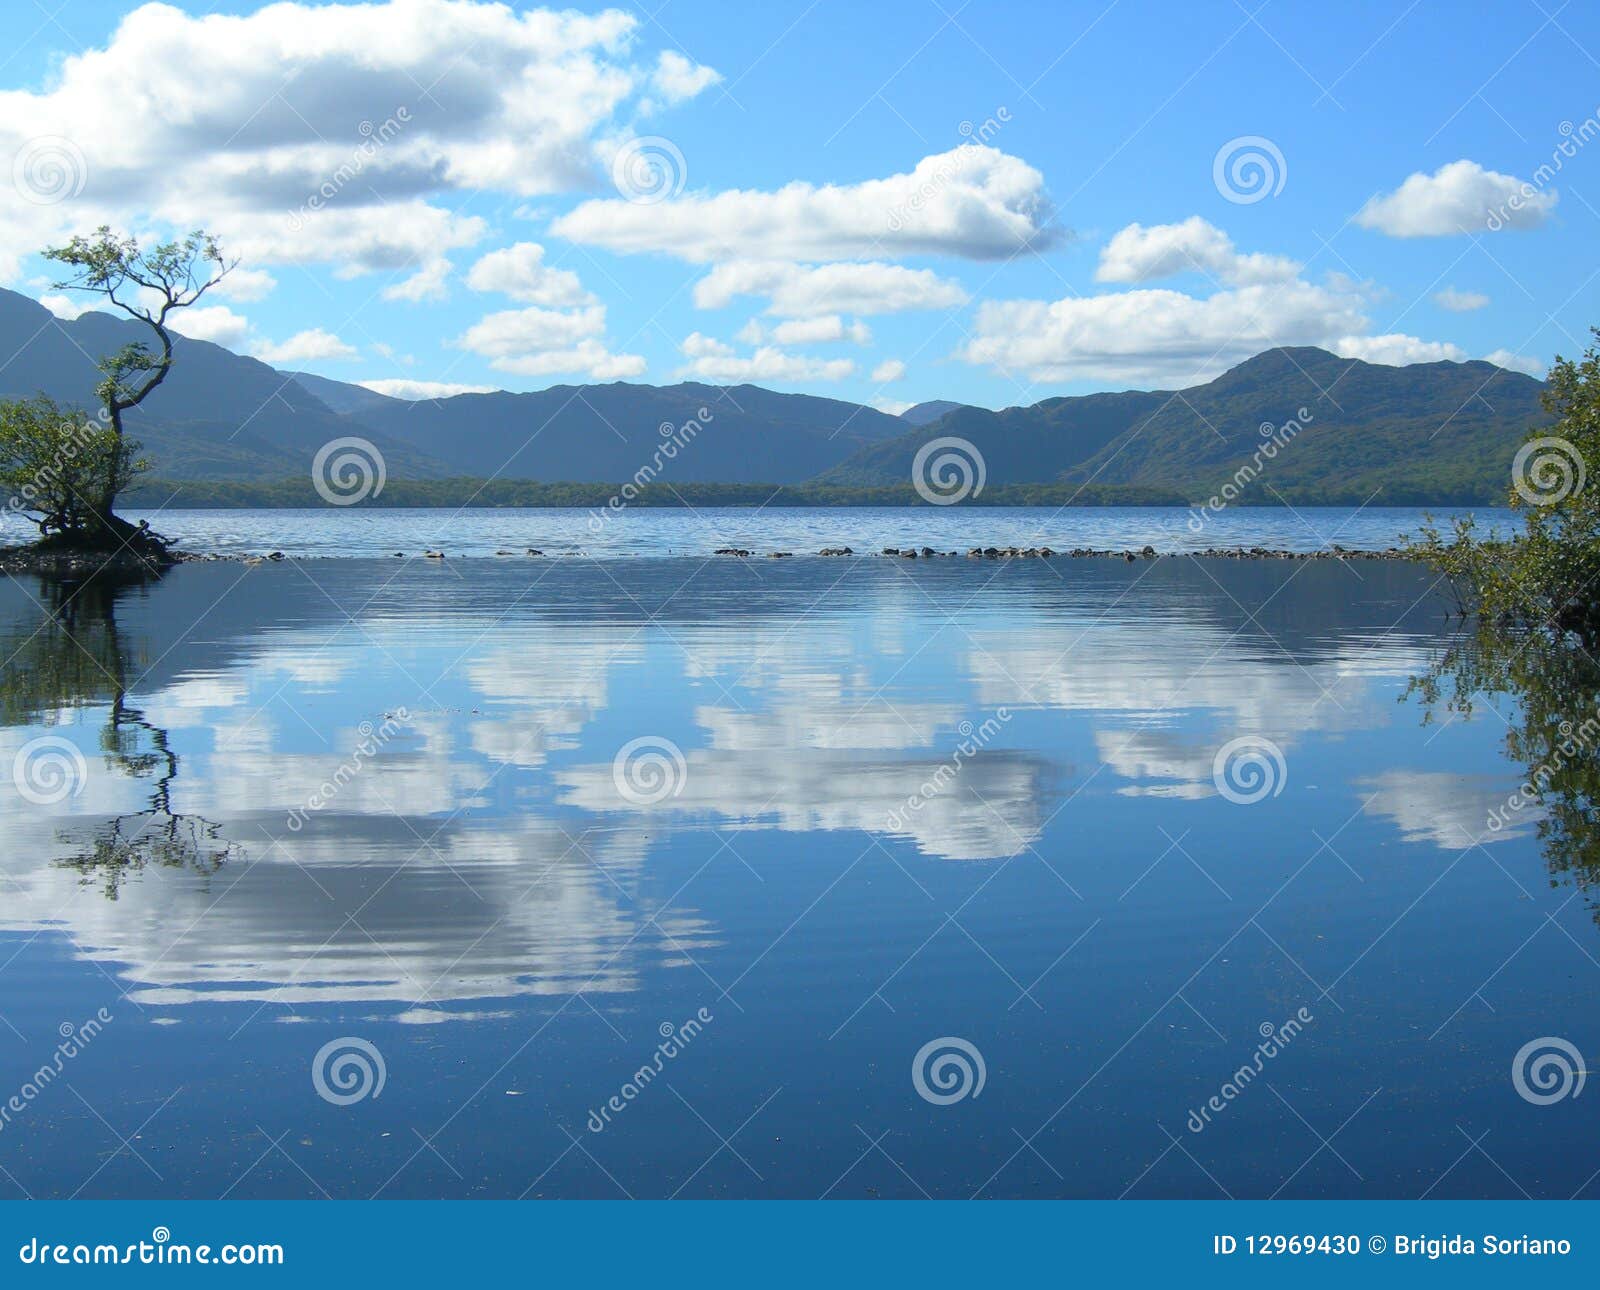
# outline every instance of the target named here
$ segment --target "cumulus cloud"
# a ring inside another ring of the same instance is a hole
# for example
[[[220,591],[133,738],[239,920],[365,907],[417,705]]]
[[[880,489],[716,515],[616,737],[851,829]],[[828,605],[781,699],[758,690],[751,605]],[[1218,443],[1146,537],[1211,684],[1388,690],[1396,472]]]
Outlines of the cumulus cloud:
[[[1190,383],[1205,380],[1265,349],[1283,345],[1325,344],[1335,337],[1358,334],[1367,324],[1359,296],[1297,280],[1288,283],[1227,289],[1202,298],[1167,289],[1143,289],[1090,297],[1069,297],[1052,302],[1023,300],[984,302],[978,311],[974,333],[957,354],[967,361],[1042,380],[1092,379]]]
[[[1510,350],[1501,347],[1485,356],[1485,361],[1502,368],[1522,373],[1541,380],[1546,372],[1546,364],[1539,358],[1517,354]]]
[[[198,306],[176,311],[168,318],[171,329],[191,339],[207,341],[227,347],[234,347],[244,340],[250,329],[249,319],[224,306]]]
[[[660,54],[651,81],[654,88],[667,102],[674,103],[696,96],[707,88],[721,81],[721,75],[712,68],[695,64],[678,52],[666,49]]]
[[[1196,215],[1180,223],[1148,226],[1134,223],[1116,233],[1102,251],[1095,279],[1110,283],[1141,283],[1188,272],[1200,272],[1233,286],[1285,281],[1298,275],[1301,265],[1289,258],[1275,255],[1238,253],[1228,234]]]
[[[720,383],[739,383],[756,381],[827,382],[842,380],[855,373],[854,361],[846,359],[822,359],[788,352],[773,346],[762,346],[746,356],[738,355],[732,347],[696,331],[682,342],[681,351],[691,360],[681,373]]]
[[[1483,293],[1468,291],[1460,291],[1453,287],[1447,287],[1433,295],[1434,302],[1446,310],[1459,313],[1470,312],[1487,306],[1490,302],[1490,297]]]
[[[814,317],[785,320],[770,328],[764,327],[759,321],[753,320],[739,333],[739,339],[750,344],[760,344],[767,341],[780,345],[797,345],[848,341],[860,345],[870,345],[872,338],[870,329],[858,320],[848,323],[838,315],[823,315]]]
[[[969,296],[959,284],[925,269],[916,269],[875,261],[811,265],[771,260],[736,260],[716,265],[693,289],[695,306],[709,310],[724,307],[741,295],[764,296],[770,301],[766,312],[781,317],[805,317],[844,312],[863,316],[957,307],[966,304]]]
[[[70,321],[93,309],[97,302],[95,300],[59,293],[47,293],[39,297],[39,303],[45,307],[56,317],[66,321]]]
[[[452,266],[450,260],[440,257],[428,262],[414,274],[399,282],[384,289],[381,293],[382,299],[407,301],[413,303],[442,300],[448,295],[446,285]]]
[[[642,356],[611,353],[601,340],[605,330],[606,309],[597,304],[570,310],[547,309],[539,307],[502,311],[486,316],[449,344],[489,359],[495,370],[531,376],[571,373],[585,375],[598,380],[615,380],[643,374],[646,364]]]
[[[264,362],[275,366],[312,361],[340,361],[357,358],[357,350],[332,333],[320,328],[303,330],[281,343],[264,342],[254,347],[254,356]]]
[[[1489,170],[1472,161],[1463,159],[1441,167],[1432,174],[1414,173],[1393,193],[1372,197],[1355,217],[1357,224],[1401,238],[1532,228],[1542,223],[1556,207],[1558,196],[1554,190],[1542,190],[1512,176]]]
[[[1465,361],[1468,356],[1462,348],[1452,343],[1425,341],[1399,332],[1376,336],[1346,336],[1340,338],[1329,347],[1342,357],[1353,358],[1376,364],[1395,366],[1444,361]]]
[[[553,268],[545,264],[545,247],[531,242],[520,243],[488,253],[473,265],[467,276],[467,285],[474,291],[499,293],[524,303],[549,307],[567,307],[591,304],[595,298],[583,288],[577,274],[569,270]]]
[[[981,303],[970,338],[956,352],[957,358],[1037,381],[1102,380],[1179,387],[1208,380],[1270,347],[1317,346],[1375,362],[1402,363],[1466,358],[1460,347],[1399,334],[1372,337],[1366,310],[1374,295],[1368,285],[1331,273],[1317,284],[1298,276],[1226,286],[1204,295],[1152,287],[1051,301],[1001,300]],[[1218,243],[1209,225],[1189,223],[1116,234],[1101,261],[1117,275],[1156,272],[1178,262],[1165,256],[1171,245],[1209,249],[1214,266],[1271,277],[1292,263],[1278,257],[1241,255],[1228,242]]]
[[[355,383],[376,393],[407,401],[417,401],[450,397],[461,394],[494,392],[494,387],[489,386],[395,378],[359,381]]]
[[[890,359],[881,363],[874,368],[871,374],[871,378],[875,383],[884,384],[902,379],[906,375],[907,366],[903,361],[896,359]]]
[[[277,280],[272,274],[264,270],[236,266],[210,291],[213,295],[243,303],[255,302],[265,298],[277,287]]]
[[[129,227],[206,225],[252,263],[331,263],[355,270],[410,268],[484,236],[484,221],[429,202],[434,195],[483,190],[530,196],[580,190],[602,175],[606,141],[624,129],[643,94],[682,100],[713,82],[716,74],[681,57],[636,62],[637,17],[615,9],[589,14],[458,0],[392,0],[373,4],[271,4],[247,14],[190,15],[166,4],[147,4],[128,13],[104,44],[63,58],[43,89],[0,92],[0,156],[34,158],[46,140],[65,161],[67,200],[41,206],[9,186],[0,197],[0,245],[32,248],[72,228],[103,222]],[[16,271],[14,251],[0,269]]]
[[[571,240],[623,252],[661,252],[694,263],[756,257],[796,260],[842,260],[875,255],[942,254],[980,260],[1001,258],[1050,240],[1052,210],[1039,172],[1021,160],[985,146],[968,144],[921,160],[911,172],[849,185],[818,185],[796,181],[775,191],[729,190],[712,195],[690,195],[650,205],[616,199],[586,201],[554,223],[552,231]]]

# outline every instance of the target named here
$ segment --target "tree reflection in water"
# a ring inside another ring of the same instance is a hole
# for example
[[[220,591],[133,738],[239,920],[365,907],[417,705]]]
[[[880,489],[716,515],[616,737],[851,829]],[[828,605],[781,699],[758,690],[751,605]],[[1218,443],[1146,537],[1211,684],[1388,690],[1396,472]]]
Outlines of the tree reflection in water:
[[[1490,835],[1532,819],[1552,875],[1552,885],[1570,881],[1582,890],[1600,921],[1600,741],[1600,663],[1596,657],[1597,642],[1566,633],[1512,629],[1484,621],[1454,642],[1428,672],[1412,680],[1407,692],[1423,699],[1426,723],[1472,713],[1477,706],[1491,706],[1507,723],[1505,752],[1526,774],[1520,786],[1485,817],[1482,835]]]
[[[137,683],[136,661],[117,624],[117,600],[149,583],[149,576],[104,573],[80,580],[41,580],[39,601],[45,613],[36,630],[19,643],[0,681],[0,720],[9,725],[29,723],[63,710],[105,707],[107,716],[99,740],[107,765],[150,785],[147,808],[90,825],[62,830],[59,838],[70,850],[56,863],[78,870],[86,883],[99,882],[106,897],[115,901],[125,880],[151,866],[182,868],[209,876],[240,853],[239,845],[220,837],[220,826],[200,816],[173,811],[172,794],[181,767],[166,730],[148,720],[144,712],[130,697],[130,685]]]

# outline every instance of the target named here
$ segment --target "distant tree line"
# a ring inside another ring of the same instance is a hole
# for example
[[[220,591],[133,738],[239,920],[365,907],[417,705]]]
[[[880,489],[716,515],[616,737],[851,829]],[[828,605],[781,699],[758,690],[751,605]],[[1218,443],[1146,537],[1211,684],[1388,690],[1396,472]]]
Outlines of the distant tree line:
[[[911,486],[789,485],[742,483],[644,484],[629,504],[630,508],[720,507],[899,507],[928,505]],[[462,478],[405,481],[390,478],[380,498],[361,505],[381,507],[604,508],[622,484]],[[213,508],[325,507],[308,477],[270,482],[141,480],[123,495],[126,505]],[[1261,506],[1464,505],[1503,504],[1496,490],[1468,481],[1411,482],[1384,489],[1374,498],[1372,488],[1317,486],[1264,491],[1247,504]],[[1167,488],[1138,485],[1083,485],[1060,483],[989,485],[979,495],[965,499],[961,506],[1199,506],[1205,499]]]

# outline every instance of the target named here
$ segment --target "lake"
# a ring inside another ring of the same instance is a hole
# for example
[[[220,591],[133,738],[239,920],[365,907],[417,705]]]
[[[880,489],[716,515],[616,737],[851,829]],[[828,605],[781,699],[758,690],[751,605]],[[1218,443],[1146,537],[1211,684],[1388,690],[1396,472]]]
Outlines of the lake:
[[[678,559],[660,552],[705,544],[688,513],[653,512],[615,527],[660,559],[192,563],[147,586],[0,585],[4,779],[0,783],[0,1193],[11,1196],[1352,1197],[1594,1196],[1600,1097],[1532,1098],[1513,1066],[1529,1042],[1554,1037],[1594,1055],[1599,938],[1591,896],[1547,863],[1532,811],[1486,826],[1528,772],[1505,757],[1507,706],[1430,722],[1406,686],[1461,628],[1429,574],[1404,562],[1066,559],[1022,562]],[[469,512],[433,533],[427,513],[164,515],[157,527],[239,549],[589,544],[573,514]],[[873,515],[767,512],[723,520],[761,548],[958,540],[949,511]],[[1114,547],[1182,536],[1182,518],[1072,512],[1050,519]],[[1227,512],[1261,545],[1297,546],[1293,512]],[[1363,511],[1344,544],[1388,544],[1397,513]],[[1026,518],[967,511],[1005,543]]]
[[[889,546],[935,546],[942,550],[994,545],[1127,550],[1151,545],[1162,552],[1255,547],[1306,551],[1337,544],[1352,550],[1390,548],[1424,524],[1427,512],[1413,508],[1233,508],[1201,516],[1182,508],[1040,508],[933,506],[918,508],[738,508],[628,509],[608,513],[566,508],[448,509],[331,508],[270,510],[165,510],[128,512],[191,551],[257,555],[279,550],[298,556],[385,556],[439,548],[456,557],[537,548],[550,555],[635,556],[706,555],[723,546],[800,554],[842,544],[870,554]],[[13,516],[0,517],[0,541],[19,542],[31,539],[31,528]],[[1487,531],[1507,525],[1511,512],[1479,507],[1479,522]]]

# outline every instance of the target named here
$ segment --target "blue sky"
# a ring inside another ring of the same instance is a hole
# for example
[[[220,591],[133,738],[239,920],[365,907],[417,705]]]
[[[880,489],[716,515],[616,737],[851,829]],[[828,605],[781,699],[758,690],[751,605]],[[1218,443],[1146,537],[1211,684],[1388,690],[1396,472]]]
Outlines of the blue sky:
[[[1546,0],[1489,4],[1087,3],[710,4],[577,8],[592,24],[427,0],[376,6],[180,6],[174,11],[70,0],[57,13],[12,11],[16,47],[0,70],[0,148],[12,159],[12,190],[0,197],[0,274],[65,311],[23,249],[104,219],[145,233],[196,220],[223,230],[250,269],[193,327],[233,348],[344,380],[528,389],[583,380],[741,380],[894,407],[933,397],[1002,406],[1095,389],[1195,384],[1268,344],[1317,343],[1380,361],[1491,356],[1526,370],[1583,348],[1596,308],[1600,211],[1600,12]],[[1250,153],[1264,160],[1267,191],[1255,201],[1250,167],[1230,181],[1227,161]],[[647,185],[665,176],[669,196],[650,203]]]

